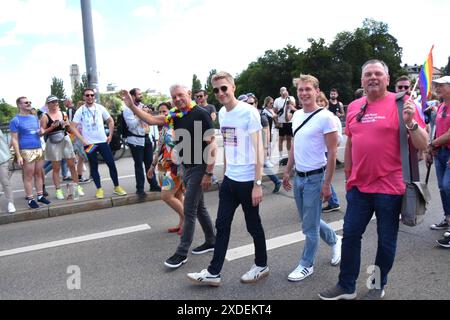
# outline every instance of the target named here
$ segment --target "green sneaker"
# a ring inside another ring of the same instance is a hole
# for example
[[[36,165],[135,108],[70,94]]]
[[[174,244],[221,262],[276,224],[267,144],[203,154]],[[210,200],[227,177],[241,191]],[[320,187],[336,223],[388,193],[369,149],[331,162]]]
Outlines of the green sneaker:
[[[65,198],[63,192],[61,188],[57,189],[56,188],[56,192],[55,194],[57,199],[60,200],[64,200]]]

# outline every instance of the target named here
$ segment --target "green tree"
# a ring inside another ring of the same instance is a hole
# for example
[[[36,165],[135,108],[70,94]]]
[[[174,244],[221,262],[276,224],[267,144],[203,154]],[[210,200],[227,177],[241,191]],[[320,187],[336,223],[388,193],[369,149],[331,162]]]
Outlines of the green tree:
[[[339,88],[339,82],[336,81],[336,88],[340,89],[341,95],[347,101],[351,100],[354,90],[360,87],[361,67],[365,62],[371,59],[377,59],[382,60],[388,65],[390,72],[390,76],[393,80],[404,72],[401,66],[402,48],[397,44],[397,39],[388,32],[388,24],[370,19],[365,19],[361,28],[357,28],[353,33],[349,32],[342,32],[337,35],[330,48],[336,64],[340,64],[348,66],[351,70],[350,84],[347,83],[343,88]],[[391,90],[393,90],[393,82],[391,84]]]
[[[80,102],[82,102],[84,101],[83,92],[84,89],[89,87],[88,84],[88,82],[86,74],[83,74],[81,78],[81,83],[80,83],[77,81],[75,81],[75,83],[72,95],[72,102],[73,102],[75,106]]]
[[[190,98],[194,99],[194,96],[195,92],[202,89],[202,85],[200,80],[198,78],[196,74],[193,75],[191,91],[192,93],[192,97]]]
[[[115,119],[116,119],[118,114],[122,111],[123,107],[123,102],[121,98],[120,97],[120,93],[103,93],[105,94],[100,94],[100,101],[99,103],[105,107],[110,113],[114,120]]]
[[[266,96],[270,96],[274,97],[278,96],[279,88],[284,86],[290,89],[290,93],[294,92],[292,79],[300,74],[295,71],[299,70],[302,62],[299,49],[294,46],[287,45],[287,47],[276,51],[270,50],[266,51],[263,57],[258,58],[256,62],[252,62],[247,69],[237,76],[236,81],[237,88],[236,93],[238,95],[252,92],[262,101]]]
[[[213,92],[213,87],[211,81],[212,77],[217,73],[217,69],[213,69],[209,71],[209,74],[205,84],[204,89],[207,92],[208,96],[208,104],[211,104],[215,106],[218,112],[221,106],[220,102],[217,100]]]
[[[146,92],[142,92],[143,94],[142,103],[146,105],[151,105],[155,108],[162,102],[164,102],[169,100],[171,99],[167,96],[162,94],[156,95],[151,95]]]
[[[17,108],[7,103],[6,102],[4,99],[1,99],[0,102],[0,124],[8,124],[13,117],[17,114],[18,110]]]
[[[445,75],[450,75],[450,57],[449,55],[448,62],[448,63],[446,67],[445,66],[443,70],[444,74]]]
[[[66,100],[66,96],[64,86],[63,80],[55,77],[52,78],[51,91],[51,95],[53,95],[59,98],[60,99],[59,104],[59,105],[62,110],[66,110],[65,109],[63,101]]]

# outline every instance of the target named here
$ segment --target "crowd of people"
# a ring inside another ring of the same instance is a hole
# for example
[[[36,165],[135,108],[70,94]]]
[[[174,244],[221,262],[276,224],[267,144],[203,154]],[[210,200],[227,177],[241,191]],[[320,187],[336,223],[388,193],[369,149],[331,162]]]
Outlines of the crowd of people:
[[[402,77],[395,82],[395,92],[404,91],[402,115],[397,111],[397,95],[386,90],[390,82],[388,66],[381,60],[369,60],[362,66],[361,87],[354,95],[360,95],[345,110],[336,89],[331,89],[329,99],[320,89],[319,80],[310,74],[294,79],[298,101],[283,86],[277,99],[266,97],[261,105],[253,93],[235,96],[236,87],[233,78],[228,72],[219,72],[212,77],[211,83],[215,97],[223,106],[218,113],[213,105],[207,103],[208,96],[205,90],[194,92],[180,83],[170,87],[171,101],[159,104],[157,116],[142,104],[142,93],[138,88],[120,91],[125,105],[123,115],[127,142],[135,164],[136,194],[145,198],[144,186],[146,177],[152,191],[160,191],[162,200],[179,215],[178,224],[166,231],[180,235],[179,245],[164,263],[167,268],[177,269],[187,262],[197,218],[204,234],[204,243],[190,251],[195,255],[214,252],[207,269],[186,274],[192,283],[219,286],[231,232],[231,226],[237,207],[242,206],[247,229],[254,241],[255,255],[254,263],[241,278],[241,283],[254,283],[270,275],[265,234],[259,210],[263,198],[262,177],[266,174],[274,184],[273,193],[279,193],[281,186],[293,192],[301,228],[306,238],[304,248],[287,279],[296,282],[313,275],[315,259],[321,239],[331,248],[330,264],[340,268],[337,284],[318,294],[324,300],[353,299],[357,297],[356,284],[360,270],[362,237],[374,213],[377,219],[378,246],[374,265],[378,268],[379,277],[375,279],[363,299],[380,299],[384,297],[389,273],[394,263],[402,199],[405,190],[400,152],[399,127],[406,125],[409,142],[430,166],[434,161],[444,216],[443,220],[430,227],[435,230],[447,230],[437,243],[444,248],[450,248],[450,119],[446,114],[450,103],[450,75],[433,81],[437,103],[430,103],[422,115],[420,105],[412,98],[410,78]],[[98,167],[97,153],[101,154],[109,170],[116,195],[122,196],[128,193],[120,186],[116,166],[109,146],[114,130],[114,121],[106,108],[96,103],[94,90],[87,88],[84,92],[84,103],[72,112],[61,112],[55,96],[49,96],[46,101],[47,110],[39,119],[32,114],[30,101],[25,96],[17,99],[19,113],[9,124],[17,163],[22,166],[24,185],[29,208],[51,204],[43,192],[44,159],[51,162],[57,199],[64,199],[59,172],[64,159],[74,186],[71,196],[84,196],[80,182],[84,180],[79,164],[87,160],[98,198],[104,198]],[[340,202],[332,185],[337,159],[337,148],[343,142],[342,121],[345,121],[345,155],[344,164],[347,208],[344,219],[343,235],[338,235],[322,218],[322,212],[340,211]],[[217,155],[214,126],[217,119],[223,136],[224,158],[224,177],[219,190],[219,201],[215,226],[205,205],[203,193],[216,181],[213,172]],[[10,158],[9,149],[0,131],[0,177],[8,203],[8,212],[15,212],[11,189],[5,175],[5,162]],[[281,181],[275,173],[270,158],[274,130],[278,130],[278,150],[281,156],[285,147],[288,155]],[[105,123],[109,128],[107,136],[104,127]],[[37,195],[33,195],[33,182]]]

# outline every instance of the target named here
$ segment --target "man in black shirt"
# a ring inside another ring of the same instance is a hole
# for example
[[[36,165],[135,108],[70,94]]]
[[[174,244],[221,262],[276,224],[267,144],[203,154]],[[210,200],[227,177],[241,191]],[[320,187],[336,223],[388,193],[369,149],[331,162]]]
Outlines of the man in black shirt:
[[[178,162],[183,168],[183,180],[186,190],[184,204],[184,213],[185,219],[179,246],[174,254],[165,261],[165,265],[170,268],[177,268],[187,262],[187,254],[193,240],[196,218],[197,217],[205,235],[205,243],[192,250],[193,255],[214,251],[215,235],[210,216],[204,204],[203,192],[211,186],[211,179],[215,163],[216,147],[213,124],[208,113],[197,107],[193,107],[190,90],[183,85],[175,84],[169,90],[176,110],[172,109],[169,115],[172,119],[167,121],[164,116],[153,116],[141,110],[134,105],[128,92],[124,90],[121,93],[127,106],[141,119],[151,125],[167,125],[175,129],[176,146],[174,148]]]
[[[328,110],[338,117],[338,118],[342,118],[340,117],[344,116],[344,110],[342,102],[341,102],[337,100],[339,95],[337,89],[334,89],[334,88],[330,90],[330,95],[329,106]]]

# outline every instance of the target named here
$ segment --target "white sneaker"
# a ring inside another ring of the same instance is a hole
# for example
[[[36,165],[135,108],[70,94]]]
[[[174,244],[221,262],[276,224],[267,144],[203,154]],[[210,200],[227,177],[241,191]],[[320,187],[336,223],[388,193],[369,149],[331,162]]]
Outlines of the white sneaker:
[[[16,209],[13,203],[11,202],[9,202],[7,208],[8,213],[15,213],[16,211]]]
[[[288,275],[288,280],[291,281],[299,281],[304,280],[304,279],[312,274],[313,274],[313,266],[308,268],[301,265],[298,265],[297,268]]]
[[[253,265],[249,271],[244,274],[241,278],[241,282],[244,283],[255,283],[259,280],[269,275],[269,267],[267,266],[263,267],[259,267],[255,265]]]
[[[342,236],[337,235],[337,239],[336,244],[332,246],[332,252],[331,265],[336,266],[338,265],[341,260],[341,252],[342,240]]]
[[[218,275],[213,275],[209,273],[207,269],[203,269],[201,272],[197,273],[189,273],[187,274],[187,278],[191,281],[197,284],[215,286],[219,286],[221,281],[220,274]]]

